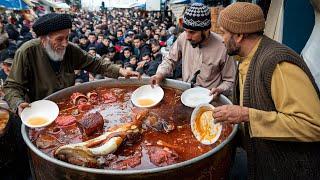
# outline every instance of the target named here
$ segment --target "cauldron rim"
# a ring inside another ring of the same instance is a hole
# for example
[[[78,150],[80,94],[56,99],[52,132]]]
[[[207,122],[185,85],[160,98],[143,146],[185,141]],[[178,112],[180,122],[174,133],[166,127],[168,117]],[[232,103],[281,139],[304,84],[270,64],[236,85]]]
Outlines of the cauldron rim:
[[[62,167],[72,169],[78,171],[87,172],[97,174],[120,175],[148,174],[156,173],[171,170],[178,169],[182,167],[191,165],[211,156],[218,152],[232,140],[236,134],[238,129],[238,125],[233,125],[233,129],[231,133],[226,140],[211,150],[199,156],[189,160],[167,166],[148,169],[134,170],[114,170],[102,169],[90,168],[74,165],[51,157],[39,150],[30,140],[28,136],[29,128],[22,124],[21,129],[22,136],[24,141],[27,145],[32,151],[43,159]],[[63,91],[72,91],[78,87],[82,87],[90,85],[96,85],[104,83],[110,83],[109,86],[120,85],[118,84],[127,85],[139,85],[148,84],[150,78],[144,78],[140,81],[136,79],[121,79],[123,78],[115,80],[115,79],[98,80],[98,81],[84,83],[79,85],[66,88],[56,92],[43,99],[49,99],[59,94]],[[190,88],[190,84],[178,80],[166,79],[161,86],[166,87],[179,89],[184,90]],[[220,101],[225,102],[228,104],[232,104],[230,100],[223,95],[220,95]]]

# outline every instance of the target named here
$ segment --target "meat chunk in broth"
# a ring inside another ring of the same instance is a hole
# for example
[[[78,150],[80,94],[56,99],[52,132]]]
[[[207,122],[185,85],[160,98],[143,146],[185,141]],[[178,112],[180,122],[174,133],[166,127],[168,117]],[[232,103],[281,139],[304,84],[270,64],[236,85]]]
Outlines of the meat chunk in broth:
[[[76,92],[72,94],[70,98],[72,103],[73,104],[77,106],[77,105],[87,103],[88,101],[88,97],[81,93],[77,92]]]
[[[178,156],[177,152],[166,147],[152,146],[147,146],[149,158],[152,163],[157,166],[161,166],[160,167],[169,165],[174,164],[178,162]]]
[[[110,164],[110,167],[111,169],[120,170],[128,169],[129,167],[132,168],[136,167],[136,166],[141,164],[141,160],[142,154],[141,150],[139,151],[137,150],[133,155],[125,158],[125,159],[114,162]]]
[[[73,116],[71,115],[67,115],[69,116],[61,116],[57,117],[57,120],[56,118],[55,123],[59,126],[66,126],[70,125],[74,123],[76,123],[76,118]]]
[[[69,163],[81,166],[88,167],[97,167],[97,159],[91,156],[87,152],[80,148],[75,148],[77,149],[64,149],[63,151],[56,155],[57,158],[61,160],[69,162]]]
[[[60,144],[58,140],[52,135],[46,134],[40,134],[36,141],[36,146],[40,149],[45,149],[49,148],[54,147]]]
[[[103,129],[104,121],[104,120],[102,116],[99,112],[94,112],[96,113],[91,113],[87,114],[81,119],[77,122],[79,127],[83,133],[87,136],[89,136],[96,132],[101,130]]]
[[[153,113],[149,113],[148,117],[144,120],[142,127],[145,129],[152,128],[154,130],[162,132],[168,133],[174,130],[175,128],[174,123],[172,122],[167,121],[161,118],[157,115]]]

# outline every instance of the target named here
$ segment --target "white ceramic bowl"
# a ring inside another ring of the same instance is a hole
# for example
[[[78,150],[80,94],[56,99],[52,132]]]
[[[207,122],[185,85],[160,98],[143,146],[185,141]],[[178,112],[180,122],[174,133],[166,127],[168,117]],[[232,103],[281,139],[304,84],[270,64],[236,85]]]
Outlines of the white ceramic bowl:
[[[164,93],[163,89],[159,86],[155,85],[153,89],[151,86],[152,85],[145,85],[138,88],[132,93],[131,98],[132,103],[136,106],[139,107],[147,108],[156,106],[163,98],[164,97]]]
[[[21,115],[21,119],[23,123],[27,126],[31,128],[36,128],[48,126],[50,124],[56,119],[59,113],[59,108],[56,103],[53,102],[48,100],[37,100],[39,101],[32,102],[29,107],[25,108],[22,112]]]
[[[191,129],[196,139],[202,143],[207,145],[215,143],[219,138],[221,134],[222,128],[222,127],[221,123],[214,123],[214,119],[212,115],[212,111],[215,107],[210,104],[202,104],[198,106],[197,106],[192,113],[191,118]]]
[[[184,105],[189,107],[194,108],[199,105],[202,104],[206,103],[210,103],[213,99],[213,95],[209,96],[210,92],[211,91],[207,89],[202,87],[196,87],[187,90],[183,92],[181,96],[181,100]]]

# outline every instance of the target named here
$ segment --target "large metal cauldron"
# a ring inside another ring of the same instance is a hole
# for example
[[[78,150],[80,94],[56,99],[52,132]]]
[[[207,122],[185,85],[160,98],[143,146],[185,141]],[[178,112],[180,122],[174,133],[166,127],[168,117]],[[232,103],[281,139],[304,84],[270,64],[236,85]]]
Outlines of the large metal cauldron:
[[[235,125],[231,134],[225,141],[215,148],[208,152],[196,158],[186,161],[168,166],[151,169],[141,170],[126,170],[122,171],[87,168],[74,165],[52,158],[43,153],[33,145],[29,139],[28,134],[29,129],[23,125],[21,130],[23,138],[30,150],[31,164],[34,178],[47,180],[54,179],[134,179],[226,179],[233,160],[234,150],[235,148],[233,139],[239,126]],[[54,101],[58,101],[61,99],[71,95],[74,91],[84,92],[92,90],[98,87],[104,87],[120,85],[138,85],[147,84],[149,79],[148,78],[140,81],[136,79],[105,80],[81,84],[81,85],[64,89],[51,95],[46,98]],[[190,88],[190,84],[174,80],[166,80],[163,85],[163,87],[169,87],[184,90]],[[219,101],[224,104],[228,104],[232,103],[224,96],[221,96]]]

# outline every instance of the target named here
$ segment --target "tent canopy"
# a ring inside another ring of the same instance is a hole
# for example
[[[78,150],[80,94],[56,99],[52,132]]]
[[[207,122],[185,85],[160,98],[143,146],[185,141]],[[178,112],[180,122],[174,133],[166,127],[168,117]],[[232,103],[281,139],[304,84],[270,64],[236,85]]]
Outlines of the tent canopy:
[[[139,8],[145,9],[146,7],[146,3],[139,2],[135,2],[137,3],[134,3],[130,5],[129,4],[129,8],[136,8],[134,7]]]
[[[171,4],[187,4],[191,3],[191,0],[172,0],[168,3]]]
[[[0,7],[7,9],[16,10],[22,10],[29,9],[29,6],[22,0],[1,0],[0,3]]]

